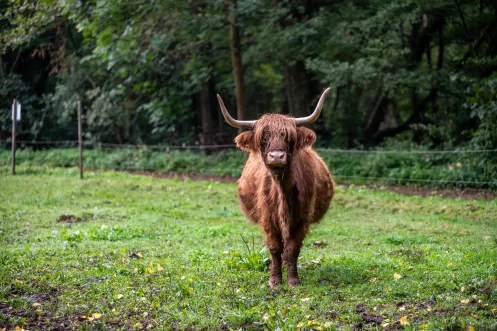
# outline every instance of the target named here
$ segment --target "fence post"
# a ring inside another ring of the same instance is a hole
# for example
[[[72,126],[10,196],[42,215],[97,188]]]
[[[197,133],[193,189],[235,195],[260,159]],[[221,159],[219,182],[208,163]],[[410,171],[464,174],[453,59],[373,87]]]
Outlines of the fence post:
[[[16,131],[17,111],[17,101],[15,98],[13,101],[13,112],[11,116],[12,120],[12,141],[11,139],[12,147],[12,175],[16,175],[15,165],[16,167]]]
[[[82,134],[82,130],[81,109],[81,102],[79,99],[77,104],[78,120],[78,131],[79,151],[79,167],[80,179],[83,179],[83,149]]]

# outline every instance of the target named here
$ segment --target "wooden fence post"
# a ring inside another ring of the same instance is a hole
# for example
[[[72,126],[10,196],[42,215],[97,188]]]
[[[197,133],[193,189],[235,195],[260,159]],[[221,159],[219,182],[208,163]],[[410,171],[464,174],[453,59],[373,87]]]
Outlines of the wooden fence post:
[[[79,151],[79,167],[80,179],[83,179],[83,148],[82,133],[81,106],[81,102],[79,99],[77,104],[78,120],[78,131]]]
[[[16,162],[16,131],[17,111],[17,101],[15,98],[13,101],[13,112],[11,116],[12,118],[12,141],[11,139],[12,147],[12,175],[16,175],[16,168],[15,170]]]

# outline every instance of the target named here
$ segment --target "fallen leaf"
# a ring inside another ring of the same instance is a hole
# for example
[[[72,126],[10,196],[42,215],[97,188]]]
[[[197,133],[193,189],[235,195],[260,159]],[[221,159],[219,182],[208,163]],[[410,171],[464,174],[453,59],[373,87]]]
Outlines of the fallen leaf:
[[[472,326],[468,326],[468,331],[475,331],[475,328]]]
[[[395,273],[394,272],[394,277],[395,279],[399,279],[403,277],[399,274]]]
[[[102,315],[99,313],[95,313],[93,314],[92,315],[93,319],[97,319],[101,318]]]
[[[497,308],[493,308],[492,311],[493,312],[497,312]]]
[[[461,302],[459,303],[464,304],[468,304],[469,303],[469,299],[464,299],[459,301]]]
[[[406,326],[404,325],[409,325],[409,321],[408,321],[407,317],[403,316],[399,321],[401,325]]]
[[[302,328],[304,325],[304,323],[303,322],[299,322],[297,325],[298,328]]]
[[[36,307],[42,306],[41,305],[41,303],[34,302],[36,303],[32,303],[34,304],[31,306]]]

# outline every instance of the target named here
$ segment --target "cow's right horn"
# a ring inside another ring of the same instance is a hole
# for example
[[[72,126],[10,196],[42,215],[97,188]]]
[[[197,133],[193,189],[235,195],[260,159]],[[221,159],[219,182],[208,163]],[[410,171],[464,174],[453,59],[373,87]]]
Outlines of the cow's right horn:
[[[322,110],[325,99],[330,89],[331,88],[327,88],[323,93],[316,107],[316,108],[312,114],[306,117],[297,118],[295,119],[296,123],[296,125],[305,125],[310,124],[317,120]]]
[[[219,94],[217,94],[217,96],[221,110],[225,119],[227,123],[236,128],[240,128],[251,129],[254,127],[256,121],[255,120],[249,121],[236,120],[230,116]]]

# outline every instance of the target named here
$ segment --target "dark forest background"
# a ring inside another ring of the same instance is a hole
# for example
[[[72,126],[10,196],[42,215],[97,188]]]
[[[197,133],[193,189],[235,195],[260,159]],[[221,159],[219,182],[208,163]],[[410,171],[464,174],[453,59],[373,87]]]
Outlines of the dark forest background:
[[[394,144],[422,145],[434,149],[460,148],[497,149],[497,0],[401,0],[334,0],[267,1],[249,0],[164,0],[160,1],[142,0],[54,0],[22,1],[0,0],[0,139],[9,139],[11,126],[10,113],[12,100],[16,98],[22,103],[23,117],[18,128],[22,140],[73,140],[77,139],[76,102],[82,100],[85,116],[84,128],[86,141],[125,144],[220,144],[231,143],[236,131],[224,122],[217,104],[216,93],[221,94],[232,115],[240,119],[254,119],[265,112],[288,113],[298,117],[309,114],[314,108],[321,93],[329,85],[332,89],[321,117],[312,127],[318,133],[318,145],[336,148],[369,148]]]

